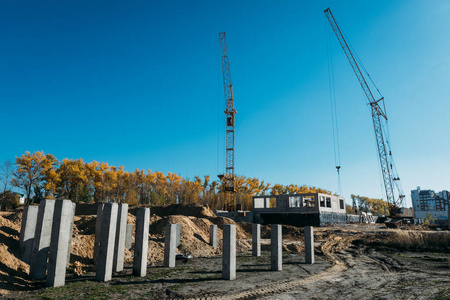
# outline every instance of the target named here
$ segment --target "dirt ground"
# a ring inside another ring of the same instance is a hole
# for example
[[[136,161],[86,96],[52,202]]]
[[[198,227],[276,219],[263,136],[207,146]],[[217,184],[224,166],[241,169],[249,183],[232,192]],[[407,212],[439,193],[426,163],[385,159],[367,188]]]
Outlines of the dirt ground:
[[[30,281],[27,274],[30,267],[21,260],[18,244],[21,216],[21,211],[0,214],[0,292],[4,298],[17,299],[71,299],[75,298],[104,299],[126,298],[137,299],[341,299],[450,299],[450,231],[430,231],[426,228],[413,227],[393,230],[379,225],[358,225],[354,224],[314,228],[316,264],[305,265],[304,258],[303,229],[290,226],[283,226],[283,271],[270,271],[270,226],[262,226],[262,257],[251,257],[251,223],[237,223],[237,279],[233,281],[222,280],[221,270],[222,225],[235,223],[229,219],[216,217],[209,209],[196,206],[186,206],[181,209],[172,207],[155,209],[151,217],[149,241],[149,264],[146,277],[132,277],[132,249],[126,251],[125,271],[113,274],[113,279],[107,283],[95,282],[95,271],[92,260],[96,217],[91,215],[80,215],[75,217],[74,232],[70,266],[66,278],[66,286],[59,288],[45,288],[45,281]],[[175,268],[171,269],[162,267],[165,225],[169,223],[181,223],[181,245],[176,252],[193,255],[188,261],[178,260]],[[217,224],[219,237],[218,249],[214,249],[208,244],[210,224]],[[131,208],[127,223],[135,224],[134,212]],[[182,213],[177,216],[170,213]]]

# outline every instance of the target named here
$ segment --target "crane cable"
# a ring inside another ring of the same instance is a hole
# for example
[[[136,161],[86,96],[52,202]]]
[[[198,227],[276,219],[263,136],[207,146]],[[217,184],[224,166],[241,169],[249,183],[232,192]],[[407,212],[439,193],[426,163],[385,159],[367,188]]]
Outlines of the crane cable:
[[[338,127],[335,90],[334,77],[334,72],[332,56],[332,51],[330,33],[330,29],[326,23],[327,49],[328,70],[329,88],[330,100],[331,116],[333,135],[333,142],[334,154],[335,166],[337,171],[338,177],[338,185],[339,195],[342,195],[342,190],[340,174],[341,165],[340,158],[339,134]]]

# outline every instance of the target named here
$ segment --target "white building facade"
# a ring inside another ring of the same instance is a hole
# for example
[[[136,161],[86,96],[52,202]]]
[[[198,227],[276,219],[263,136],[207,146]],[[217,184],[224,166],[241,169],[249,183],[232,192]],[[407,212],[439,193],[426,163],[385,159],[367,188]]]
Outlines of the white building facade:
[[[414,216],[415,219],[425,219],[429,213],[435,220],[439,220],[448,219],[449,212],[450,191],[445,190],[438,192],[433,191],[435,190],[422,190],[418,186],[416,190],[411,190],[411,198],[413,206]]]

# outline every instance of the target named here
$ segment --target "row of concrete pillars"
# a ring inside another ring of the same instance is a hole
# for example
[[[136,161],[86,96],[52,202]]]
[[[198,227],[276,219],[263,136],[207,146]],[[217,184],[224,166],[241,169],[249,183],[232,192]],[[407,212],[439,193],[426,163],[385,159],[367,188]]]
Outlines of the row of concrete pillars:
[[[30,278],[36,280],[44,279],[47,273],[46,285],[53,287],[65,285],[65,274],[70,258],[71,243],[75,208],[75,204],[68,200],[43,200],[39,206],[26,206],[24,210],[20,238],[21,253],[24,261],[30,264]],[[132,224],[127,224],[128,204],[107,203],[98,205],[94,249],[94,261],[96,265],[96,280],[101,281],[107,281],[111,280],[113,272],[121,272],[124,267],[124,250],[131,247]],[[141,207],[137,209],[133,270],[133,275],[142,277],[146,275],[147,267],[150,209]],[[223,225],[223,248],[222,269],[223,279],[234,280],[236,276],[236,225]],[[180,244],[181,224],[168,224],[166,228],[164,258],[164,267],[175,268],[176,249]],[[271,270],[282,271],[282,226],[273,224],[271,228]],[[314,263],[313,227],[306,226],[305,231],[305,263],[310,264]],[[261,231],[260,224],[253,224],[252,231],[252,256],[261,256]],[[210,245],[217,249],[217,225],[210,225]]]
[[[236,225],[223,225],[223,245],[222,268],[222,277],[227,280],[232,280],[236,279]],[[168,224],[166,228],[164,256],[164,266],[171,268],[175,267],[176,253],[176,249],[179,245],[180,229],[180,224]],[[274,224],[271,227],[271,271],[282,271],[282,225]],[[314,264],[314,246],[313,227],[307,225],[304,230],[305,234],[305,264]],[[253,224],[252,231],[252,256],[261,256],[261,224]],[[217,247],[217,225],[210,225],[210,244],[215,250]]]
[[[111,280],[113,272],[119,272],[124,270],[124,254],[125,248],[131,248],[132,224],[127,224],[128,208],[128,204],[106,203],[108,204],[99,204],[97,211],[96,233],[94,247],[94,261],[96,265],[96,280],[105,282]],[[137,209],[136,218],[136,224],[135,241],[133,265],[133,275],[142,277],[146,275],[148,251],[148,244],[150,212],[149,208],[142,207]]]
[[[223,225],[223,247],[222,270],[222,277],[227,280],[232,280],[236,279],[236,225]],[[282,271],[282,225],[274,224],[271,227],[271,270],[276,271]],[[305,236],[305,264],[314,264],[314,244],[313,227],[307,225],[304,230]],[[260,224],[253,224],[252,229],[252,256],[261,256],[261,234]],[[210,233],[217,235],[217,225],[211,225]],[[211,238],[210,242],[213,246],[214,238]],[[215,242],[217,242],[217,238],[215,238]]]
[[[30,264],[30,278],[34,280],[40,280],[46,278],[46,285],[52,287],[60,286],[64,285],[66,269],[69,263],[72,238],[75,207],[76,205],[69,200],[42,200],[38,206],[26,206],[23,212],[23,216],[19,242],[22,258],[26,263]]]

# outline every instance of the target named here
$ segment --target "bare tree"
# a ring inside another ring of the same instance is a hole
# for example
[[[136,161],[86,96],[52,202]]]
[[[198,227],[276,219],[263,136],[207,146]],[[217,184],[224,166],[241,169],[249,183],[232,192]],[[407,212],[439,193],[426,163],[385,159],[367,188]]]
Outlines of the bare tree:
[[[0,166],[0,181],[2,185],[3,189],[3,193],[4,192],[6,191],[15,170],[15,165],[9,160],[5,160]]]

